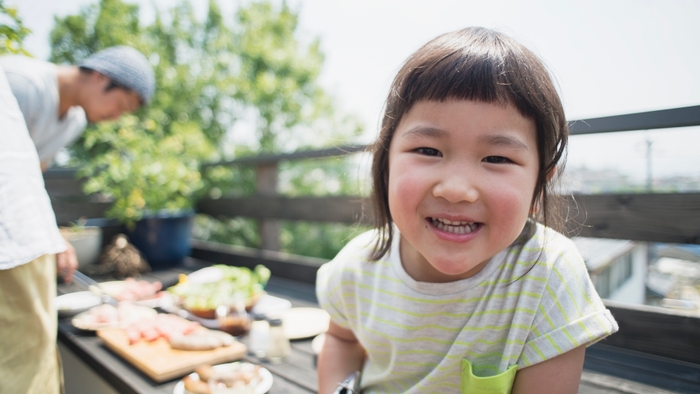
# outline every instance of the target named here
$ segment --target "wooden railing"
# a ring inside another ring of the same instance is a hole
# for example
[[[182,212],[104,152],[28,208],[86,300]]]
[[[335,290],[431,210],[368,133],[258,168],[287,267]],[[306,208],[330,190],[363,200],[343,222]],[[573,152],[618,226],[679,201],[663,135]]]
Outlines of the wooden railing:
[[[700,193],[629,193],[625,194],[573,195],[565,205],[570,209],[564,214],[569,220],[569,233],[583,236],[657,242],[700,244]],[[367,199],[354,196],[316,198],[312,197],[287,198],[276,194],[277,171],[279,162],[339,156],[366,151],[367,146],[353,145],[336,148],[287,154],[250,157],[224,162],[207,164],[207,166],[222,165],[230,166],[255,165],[259,179],[267,182],[259,182],[258,195],[240,198],[227,198],[199,201],[199,212],[221,217],[241,216],[258,219],[264,223],[277,220],[302,220],[324,222],[356,223],[361,217],[371,222],[373,209]],[[570,135],[682,127],[700,125],[700,106],[572,121],[570,125]],[[262,231],[263,249],[280,250],[269,246],[277,245],[277,233]]]
[[[366,146],[354,145],[323,150],[242,158],[226,162],[205,164],[205,166],[256,166],[258,184],[256,196],[234,198],[204,199],[197,204],[198,212],[220,218],[233,217],[246,217],[260,220],[262,249],[241,248],[194,240],[193,257],[213,262],[253,267],[259,263],[267,265],[274,275],[313,284],[317,268],[325,260],[279,253],[279,220],[299,220],[321,222],[355,223],[361,218],[371,221],[372,209],[368,199],[356,196],[326,197],[285,197],[277,193],[278,166],[281,161],[306,160],[345,155],[365,151]],[[575,207],[566,213],[572,224],[569,229],[574,235],[656,242],[700,244],[700,192],[687,193],[661,193],[582,195],[573,195],[569,205]],[[629,306],[606,302],[621,326],[621,331],[604,342],[609,345],[700,365],[700,317],[650,306]],[[570,128],[572,135],[694,126],[700,125],[700,106],[573,121]],[[81,194],[79,180],[75,179],[75,170],[51,170],[44,175],[59,224],[83,217],[102,217],[109,204]]]
[[[261,220],[262,250],[279,250],[277,220],[301,220],[323,222],[356,223],[361,217],[371,222],[373,209],[366,198],[355,196],[323,197],[284,197],[277,193],[278,166],[283,161],[305,160],[341,156],[366,151],[366,145],[350,145],[342,147],[285,154],[256,156],[215,163],[209,163],[202,166],[255,166],[257,176],[257,193],[253,196],[232,198],[204,199],[198,202],[198,212],[218,217],[246,217]],[[583,236],[657,242],[700,244],[700,192],[687,193],[575,194],[566,205],[569,209],[565,214],[569,219],[571,233]],[[700,125],[700,106],[571,121],[570,131],[572,135],[694,126]],[[46,173],[47,188],[53,199],[59,224],[81,217],[100,217],[109,206],[108,202],[98,202],[85,197],[80,190],[80,181],[75,178],[75,170],[53,170]]]

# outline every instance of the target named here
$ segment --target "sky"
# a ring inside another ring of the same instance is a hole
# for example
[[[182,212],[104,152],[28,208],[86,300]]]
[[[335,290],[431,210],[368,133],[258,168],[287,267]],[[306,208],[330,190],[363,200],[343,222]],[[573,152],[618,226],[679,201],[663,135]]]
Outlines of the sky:
[[[567,115],[569,120],[689,106],[700,105],[700,52],[697,48],[700,35],[700,0],[625,0],[607,1],[535,0],[531,1],[503,0],[482,1],[432,0],[286,0],[300,15],[300,38],[308,40],[319,36],[326,59],[320,81],[334,97],[340,109],[362,119],[367,129],[360,142],[367,143],[375,136],[385,98],[392,79],[406,58],[426,42],[439,34],[469,26],[482,26],[495,29],[515,38],[541,57],[557,82]],[[647,140],[651,141],[652,176],[656,178],[678,175],[700,177],[700,126],[680,129],[615,133],[571,137],[567,166],[595,169],[614,169],[639,181],[646,177]],[[7,5],[16,5],[25,23],[33,32],[25,41],[26,48],[36,57],[46,59],[49,54],[48,35],[53,24],[53,15],[63,16],[76,13],[80,7],[98,0],[4,0]],[[176,0],[125,0],[141,5],[142,20],[149,21],[153,16],[153,6],[165,9],[175,4]],[[230,16],[240,1],[220,0],[221,9]],[[204,13],[207,1],[191,0],[200,14]]]

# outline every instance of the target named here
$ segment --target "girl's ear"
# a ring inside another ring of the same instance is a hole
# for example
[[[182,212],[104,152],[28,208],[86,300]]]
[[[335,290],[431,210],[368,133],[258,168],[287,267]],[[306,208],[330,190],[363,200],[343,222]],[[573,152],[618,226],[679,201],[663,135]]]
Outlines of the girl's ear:
[[[556,166],[547,174],[546,179],[547,183],[551,181],[554,177],[556,174],[558,170]]]

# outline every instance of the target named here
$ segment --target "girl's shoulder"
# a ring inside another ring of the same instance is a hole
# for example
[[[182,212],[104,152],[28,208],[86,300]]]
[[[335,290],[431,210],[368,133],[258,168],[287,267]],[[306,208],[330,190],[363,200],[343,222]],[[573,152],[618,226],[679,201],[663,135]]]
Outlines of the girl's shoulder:
[[[379,233],[375,230],[370,230],[356,236],[347,243],[337,254],[333,259],[323,266],[331,266],[337,269],[342,269],[346,267],[353,266],[369,261],[369,257],[374,249],[375,240]]]
[[[378,230],[374,229],[362,233],[356,236],[347,243],[338,253],[333,259],[332,261],[347,259],[358,259],[367,260],[374,249],[378,234]]]
[[[381,271],[387,269],[387,263],[383,261],[372,261],[370,257],[374,249],[378,233],[376,230],[370,230],[359,235],[348,242],[334,258],[320,267],[317,276],[317,286],[320,281],[341,282],[347,280],[356,281],[367,276],[377,275],[377,270]]]
[[[540,223],[535,223],[534,233],[525,244],[527,249],[540,249],[548,251],[550,253],[578,253],[576,246],[571,239],[557,231]]]
[[[555,266],[564,264],[571,267],[577,267],[585,270],[585,264],[575,244],[571,239],[549,227],[536,222],[533,234],[523,245],[519,251],[518,260],[529,264],[525,264],[526,267],[533,263],[538,269],[552,270]]]

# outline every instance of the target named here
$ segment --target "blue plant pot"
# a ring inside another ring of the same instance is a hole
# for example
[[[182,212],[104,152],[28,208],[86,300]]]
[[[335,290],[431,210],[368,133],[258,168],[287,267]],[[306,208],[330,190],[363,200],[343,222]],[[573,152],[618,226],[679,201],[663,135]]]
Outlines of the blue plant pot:
[[[127,230],[126,234],[131,242],[144,256],[153,270],[170,268],[179,265],[191,252],[191,236],[194,216],[194,212],[190,210],[179,213],[155,213],[137,221],[135,227],[132,231]]]

